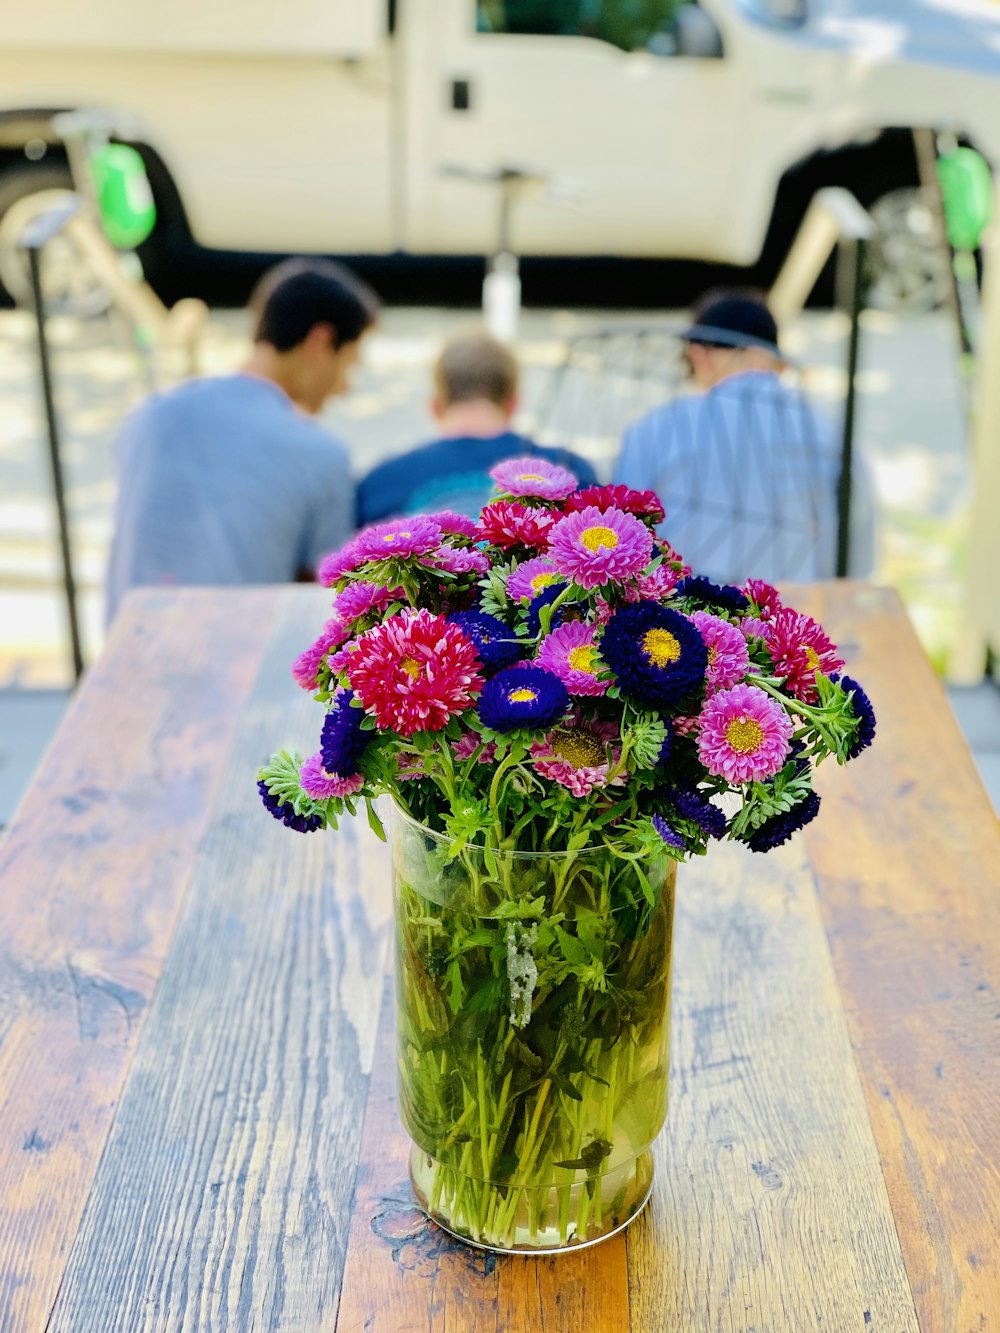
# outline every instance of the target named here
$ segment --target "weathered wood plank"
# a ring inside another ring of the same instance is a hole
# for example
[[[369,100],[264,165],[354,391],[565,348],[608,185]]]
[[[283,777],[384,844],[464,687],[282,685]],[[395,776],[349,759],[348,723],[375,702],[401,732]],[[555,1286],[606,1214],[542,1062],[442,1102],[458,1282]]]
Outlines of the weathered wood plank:
[[[785,847],[763,858],[731,844],[714,849],[707,862],[686,865],[678,878],[671,1107],[657,1150],[657,1179],[650,1208],[627,1233],[634,1333],[683,1328],[688,1333],[917,1333],[917,1322],[837,990],[812,879],[801,848]]]
[[[339,834],[299,836],[266,817],[255,790],[254,772],[261,759],[286,737],[305,749],[318,742],[321,710],[290,681],[287,663],[315,631],[316,604],[305,589],[282,592],[283,614],[243,715],[172,948],[152,1004],[52,1318],[51,1332],[105,1333],[112,1328],[200,1333],[209,1328],[315,1330],[333,1325],[348,1227],[360,1131],[385,965],[389,885],[384,846],[349,820]]]
[[[876,746],[841,771],[820,770],[823,814],[806,832],[837,975],[923,1333],[997,1333],[1000,1328],[1000,830],[944,696],[893,593],[831,586],[796,594],[794,602],[818,617],[848,652],[849,664],[873,699],[879,730]]]
[[[173,594],[141,593],[130,599],[115,625],[108,651],[90,672],[0,850],[3,914],[0,954],[0,1324],[5,1333],[42,1329],[51,1309],[143,1020],[170,942],[239,713],[264,651],[260,627],[273,612],[274,593],[259,589],[236,602],[198,593],[179,604]]]
[[[409,1142],[397,1114],[392,981],[386,987],[360,1154],[355,1202],[336,1333],[539,1333],[629,1333],[629,1305],[624,1236],[574,1254],[545,1258],[495,1256],[461,1245],[425,1218],[413,1204],[407,1173]]]

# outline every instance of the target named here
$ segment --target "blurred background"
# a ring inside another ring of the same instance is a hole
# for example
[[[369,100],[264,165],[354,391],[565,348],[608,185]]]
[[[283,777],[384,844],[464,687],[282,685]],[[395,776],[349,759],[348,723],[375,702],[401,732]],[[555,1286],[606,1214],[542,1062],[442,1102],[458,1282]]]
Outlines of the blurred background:
[[[102,591],[114,499],[113,437],[124,414],[145,394],[187,375],[239,368],[251,345],[242,305],[261,271],[293,252],[339,257],[370,281],[387,303],[349,396],[326,409],[325,420],[350,447],[357,475],[431,435],[429,368],[443,340],[479,317],[515,345],[524,370],[519,428],[586,455],[606,479],[626,424],[681,390],[680,331],[688,305],[708,288],[730,283],[768,291],[797,380],[869,456],[875,475],[880,525],[876,580],[896,586],[960,717],[995,800],[1000,792],[1000,707],[993,682],[1000,618],[991,583],[1000,562],[1000,528],[992,514],[1000,472],[1000,409],[983,387],[1000,379],[1000,264],[991,264],[1000,137],[1000,5],[994,0],[290,0],[279,7],[262,0],[52,0],[5,14],[0,83],[0,828],[65,709],[75,678],[57,498],[61,489],[82,659],[92,663],[102,648]],[[51,376],[48,415],[41,367]]]

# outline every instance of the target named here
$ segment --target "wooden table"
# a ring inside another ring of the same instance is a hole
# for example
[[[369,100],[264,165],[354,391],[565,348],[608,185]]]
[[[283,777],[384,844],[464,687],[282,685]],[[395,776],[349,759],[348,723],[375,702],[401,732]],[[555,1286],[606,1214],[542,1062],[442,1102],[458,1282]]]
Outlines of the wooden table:
[[[671,1107],[650,1207],[623,1237],[560,1259],[495,1258],[455,1244],[414,1212],[405,1182],[403,1137],[394,1115],[391,1013],[384,994],[390,935],[385,850],[357,825],[338,834],[298,837],[265,817],[254,790],[254,767],[277,744],[314,745],[320,709],[291,682],[287,665],[322,620],[327,596],[315,588],[145,593],[132,598],[43,764],[1,849],[3,929],[0,941],[0,1326],[3,1333],[335,1329],[340,1333],[576,1333],[1000,1333],[1000,845],[995,818],[942,694],[892,593],[853,584],[798,590],[794,601],[822,619],[871,693],[880,719],[877,746],[845,770],[821,768],[824,815],[791,845],[765,858],[728,846],[681,871],[676,946]]]

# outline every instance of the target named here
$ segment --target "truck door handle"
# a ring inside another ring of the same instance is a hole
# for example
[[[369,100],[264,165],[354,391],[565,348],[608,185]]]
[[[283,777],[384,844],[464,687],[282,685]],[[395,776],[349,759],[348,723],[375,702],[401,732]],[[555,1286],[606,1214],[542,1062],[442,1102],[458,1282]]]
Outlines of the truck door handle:
[[[468,112],[471,108],[471,87],[469,79],[454,79],[451,83],[451,106],[454,111]]]

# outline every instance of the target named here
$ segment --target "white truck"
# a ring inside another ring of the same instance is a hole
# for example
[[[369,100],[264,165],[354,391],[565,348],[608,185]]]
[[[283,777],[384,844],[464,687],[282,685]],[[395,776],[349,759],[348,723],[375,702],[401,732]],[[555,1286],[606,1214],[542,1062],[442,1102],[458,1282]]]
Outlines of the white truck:
[[[922,126],[949,130],[1000,163],[1000,5],[993,0],[662,0],[282,0],[94,0],[46,0],[45,5],[6,5],[0,35],[0,252],[8,250],[30,212],[68,184],[66,162],[50,127],[53,113],[91,106],[119,107],[134,117],[160,217],[153,244],[276,253],[455,255],[487,254],[497,246],[497,193],[460,174],[522,169],[549,183],[524,197],[513,214],[513,248],[522,255],[677,257],[749,265],[793,229],[815,187],[845,184],[867,204],[917,181],[908,130]]]

